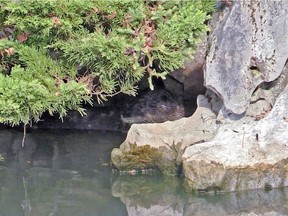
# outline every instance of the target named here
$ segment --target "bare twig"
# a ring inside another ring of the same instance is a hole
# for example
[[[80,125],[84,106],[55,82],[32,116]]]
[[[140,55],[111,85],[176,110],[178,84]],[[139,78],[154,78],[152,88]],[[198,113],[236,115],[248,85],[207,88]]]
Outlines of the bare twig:
[[[22,144],[22,148],[24,148],[26,135],[26,125],[27,125],[25,122],[23,132]]]

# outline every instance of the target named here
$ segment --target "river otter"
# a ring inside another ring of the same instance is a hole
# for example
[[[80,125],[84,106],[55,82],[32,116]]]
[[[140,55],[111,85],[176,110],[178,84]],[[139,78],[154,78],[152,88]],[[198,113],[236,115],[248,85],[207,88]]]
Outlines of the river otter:
[[[148,93],[143,95],[138,98],[136,98],[135,102],[130,105],[126,110],[121,113],[121,118],[124,123],[159,123],[167,121],[173,121],[179,119],[183,117],[185,113],[183,104],[177,99],[177,97],[170,92],[164,89],[149,91]]]

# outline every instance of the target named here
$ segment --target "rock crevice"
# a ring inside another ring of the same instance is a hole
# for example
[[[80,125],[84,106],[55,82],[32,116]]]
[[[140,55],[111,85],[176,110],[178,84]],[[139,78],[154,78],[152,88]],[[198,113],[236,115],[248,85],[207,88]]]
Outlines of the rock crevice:
[[[178,156],[171,154],[169,165],[174,164],[174,169],[170,172],[174,175],[177,165],[182,164],[186,185],[189,190],[215,190],[231,191],[288,186],[288,86],[288,67],[287,63],[288,55],[288,4],[284,1],[249,0],[245,1],[234,1],[233,5],[218,13],[218,19],[212,21],[213,30],[208,39],[210,43],[204,70],[204,83],[208,90],[205,95],[198,96],[198,107],[196,111],[191,117],[178,120],[174,122],[166,122],[159,124],[133,125],[125,141],[120,148],[121,151],[130,151],[126,147],[131,143],[138,145],[150,145],[157,148],[177,145]]]

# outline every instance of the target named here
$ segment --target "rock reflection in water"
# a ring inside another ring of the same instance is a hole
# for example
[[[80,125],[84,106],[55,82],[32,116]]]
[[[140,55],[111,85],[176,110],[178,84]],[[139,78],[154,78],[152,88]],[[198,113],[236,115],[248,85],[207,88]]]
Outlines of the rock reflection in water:
[[[114,181],[112,188],[112,193],[115,197],[119,197],[124,204],[126,205],[128,214],[130,216],[137,216],[155,215],[163,216],[161,215],[170,216],[178,216],[183,215],[184,211],[184,206],[185,202],[180,192],[182,189],[182,185],[180,180],[174,177],[168,177],[153,175],[151,176],[119,176],[116,181]]]
[[[288,188],[271,190],[272,191],[257,190],[234,193],[195,195],[185,193],[178,179],[172,177],[138,176],[120,176],[113,184],[112,189],[112,193],[115,197],[119,197],[126,206],[128,215],[135,216],[157,215],[174,216],[180,215],[187,216],[230,216],[235,215],[248,216],[265,215],[273,216],[288,215]]]
[[[4,156],[5,160],[4,166],[0,167],[0,216],[19,216],[23,215],[38,216],[54,215],[65,216],[90,216],[94,215],[109,216],[147,216],[183,216],[197,215],[195,216],[256,215],[288,215],[288,189],[266,191],[260,190],[232,193],[197,195],[189,193],[185,193],[182,180],[176,177],[167,177],[155,174],[137,175],[112,175],[109,165],[111,150],[125,139],[125,135],[116,133],[61,131],[35,131],[27,134],[25,148],[21,148],[22,133],[11,130],[1,130],[0,135],[0,154]]]

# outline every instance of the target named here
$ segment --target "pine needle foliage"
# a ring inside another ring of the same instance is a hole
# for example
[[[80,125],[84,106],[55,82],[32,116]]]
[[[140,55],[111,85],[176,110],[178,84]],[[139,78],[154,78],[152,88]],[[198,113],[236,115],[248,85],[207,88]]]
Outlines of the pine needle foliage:
[[[0,122],[13,125],[23,123],[27,124],[31,120],[38,120],[44,111],[49,111],[50,114],[59,113],[61,117],[65,116],[68,110],[77,110],[84,115],[82,103],[91,103],[92,96],[100,102],[120,93],[136,95],[137,84],[147,72],[148,80],[153,88],[151,81],[153,76],[164,78],[169,72],[181,67],[187,58],[191,58],[201,35],[209,29],[204,23],[213,9],[214,0],[172,0],[115,0],[111,1],[103,0],[30,0],[13,1],[9,0],[0,0]],[[85,69],[85,73],[79,74],[79,69]]]

